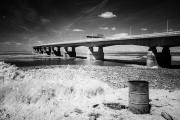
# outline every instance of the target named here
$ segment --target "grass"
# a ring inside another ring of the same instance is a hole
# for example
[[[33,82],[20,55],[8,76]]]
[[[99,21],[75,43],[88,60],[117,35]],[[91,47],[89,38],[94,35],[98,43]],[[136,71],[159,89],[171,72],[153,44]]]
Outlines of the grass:
[[[111,119],[116,120],[145,120],[162,120],[161,112],[164,111],[176,118],[180,117],[178,113],[180,106],[179,101],[180,91],[170,91],[158,88],[168,88],[168,86],[175,86],[179,90],[179,70],[160,69],[154,70],[142,68],[114,67],[83,66],[72,66],[50,67],[52,66],[44,67],[39,67],[28,69],[25,68],[21,69],[15,66],[14,66],[0,62],[0,120],[62,120],[66,119],[71,120],[107,120]],[[151,114],[145,115],[136,115],[127,110],[128,98],[128,90],[126,84],[128,80],[147,80],[150,84],[150,102],[152,106]],[[166,86],[162,84],[167,84]],[[157,87],[162,86],[164,87]]]
[[[81,69],[77,70],[72,70],[68,68],[64,69],[54,69],[50,71],[45,69],[35,70],[26,71],[26,72],[18,70],[15,66],[10,66],[4,63],[1,63],[1,73],[5,77],[4,81],[1,85],[0,93],[0,97],[1,111],[6,110],[6,112],[1,112],[0,117],[2,119],[44,119],[47,117],[51,116],[50,120],[51,119],[55,119],[62,116],[63,112],[61,111],[71,111],[73,108],[79,114],[83,113],[79,107],[85,106],[92,103],[94,99],[98,100],[110,90],[111,91],[113,90],[108,85],[100,81],[89,78],[87,74]]]

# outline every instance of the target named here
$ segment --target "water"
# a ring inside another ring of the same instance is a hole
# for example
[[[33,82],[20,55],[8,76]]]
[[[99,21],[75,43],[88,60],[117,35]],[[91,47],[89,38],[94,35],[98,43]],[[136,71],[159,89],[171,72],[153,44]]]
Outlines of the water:
[[[42,57],[38,57],[34,58],[32,52],[0,52],[0,61],[4,61],[5,63],[9,63],[15,65],[19,67],[33,66],[50,65],[91,65],[110,66],[145,66],[146,64],[146,59],[145,57],[147,53],[145,52],[128,52],[110,53],[106,53],[105,56],[105,60],[103,61],[94,61],[96,60],[90,61],[85,59],[85,54],[83,54],[81,53],[76,55],[80,57],[66,59],[62,57],[57,57],[53,56],[49,57],[48,56]],[[172,63],[177,65],[178,63],[180,66],[180,58],[179,60],[175,60],[175,58]],[[174,55],[176,58],[180,56],[180,53],[175,53]]]

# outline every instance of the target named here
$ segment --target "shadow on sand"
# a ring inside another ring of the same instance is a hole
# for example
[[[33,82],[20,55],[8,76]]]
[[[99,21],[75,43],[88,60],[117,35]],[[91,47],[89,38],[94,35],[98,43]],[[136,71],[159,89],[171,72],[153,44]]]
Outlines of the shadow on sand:
[[[166,68],[173,69],[180,69],[180,65],[170,65],[172,66]]]
[[[126,60],[112,59],[104,59],[104,61],[113,62],[127,64],[133,64],[142,65],[146,65],[146,63],[145,62],[141,60],[142,61],[138,60]]]

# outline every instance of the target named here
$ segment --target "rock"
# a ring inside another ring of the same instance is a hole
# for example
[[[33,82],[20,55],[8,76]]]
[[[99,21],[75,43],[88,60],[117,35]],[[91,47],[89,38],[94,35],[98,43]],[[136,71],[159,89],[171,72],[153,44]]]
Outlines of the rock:
[[[4,77],[2,76],[0,76],[0,85],[3,85],[4,83]]]
[[[173,120],[173,119],[169,114],[165,112],[161,112],[161,116],[167,120]]]
[[[69,113],[68,112],[64,112],[64,117],[69,117]]]
[[[93,108],[95,108],[99,106],[99,104],[95,104],[94,106],[93,104]]]
[[[80,109],[76,108],[75,107],[74,112],[81,114],[84,112]]]
[[[96,120],[96,116],[91,116],[90,115],[89,120]]]

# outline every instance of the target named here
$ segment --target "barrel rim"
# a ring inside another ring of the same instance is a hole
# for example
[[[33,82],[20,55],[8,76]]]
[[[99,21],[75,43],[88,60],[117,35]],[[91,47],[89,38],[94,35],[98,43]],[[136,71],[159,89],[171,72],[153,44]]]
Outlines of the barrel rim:
[[[145,83],[150,83],[148,81],[140,80],[131,80],[127,82],[132,83],[136,83],[134,82],[138,83],[136,82]]]

